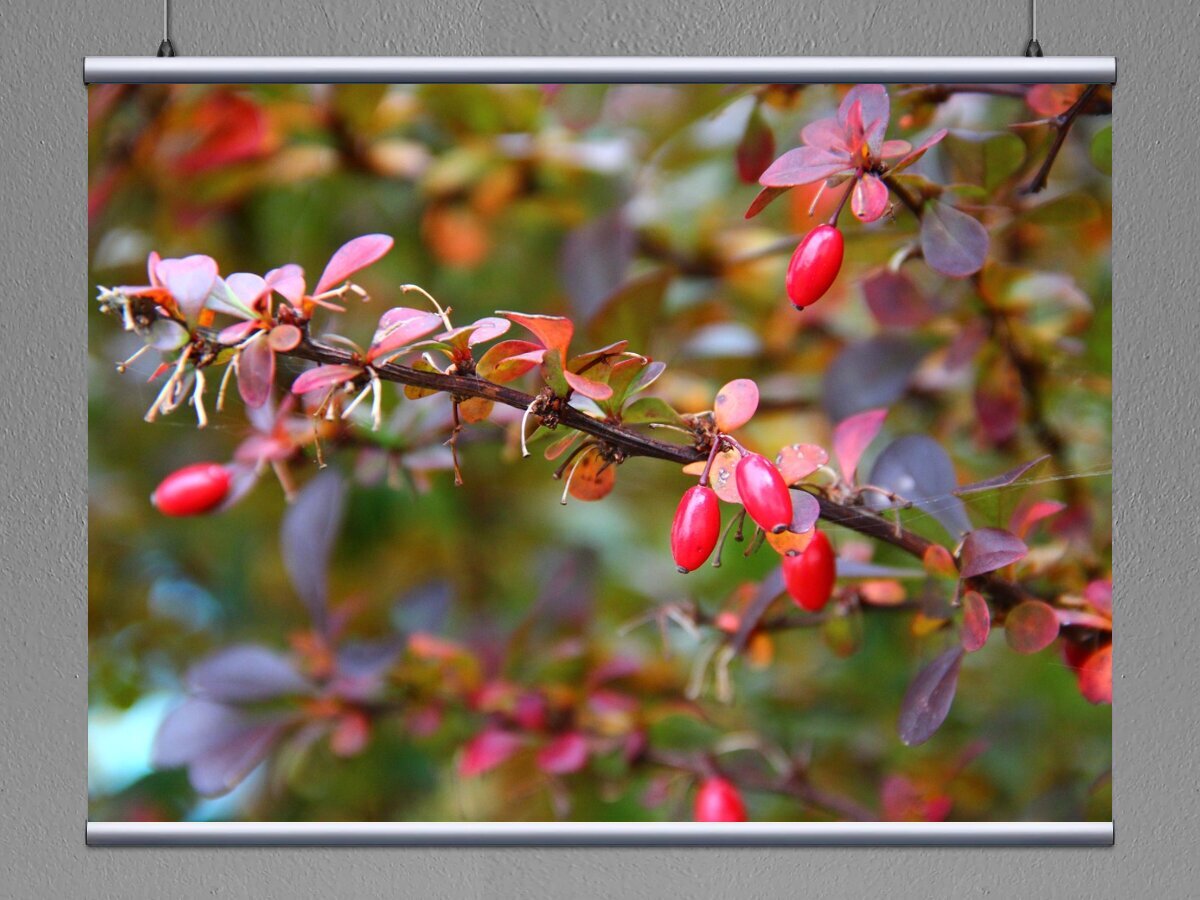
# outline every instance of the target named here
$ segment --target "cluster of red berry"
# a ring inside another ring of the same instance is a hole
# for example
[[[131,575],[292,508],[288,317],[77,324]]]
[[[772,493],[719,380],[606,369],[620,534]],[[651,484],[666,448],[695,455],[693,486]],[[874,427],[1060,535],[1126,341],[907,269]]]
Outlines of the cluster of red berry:
[[[671,531],[671,551],[678,570],[687,573],[699,568],[712,554],[720,538],[721,518],[717,493],[707,484],[707,470],[701,477],[701,483],[690,488],[685,492],[677,508]],[[792,523],[793,509],[790,491],[778,468],[760,454],[745,453],[735,467],[736,486],[747,515],[764,533],[781,534]],[[783,570],[787,591],[797,604],[807,611],[816,612],[824,608],[832,595],[836,576],[836,561],[830,542],[823,532],[817,529],[803,552],[789,551],[783,555]]]

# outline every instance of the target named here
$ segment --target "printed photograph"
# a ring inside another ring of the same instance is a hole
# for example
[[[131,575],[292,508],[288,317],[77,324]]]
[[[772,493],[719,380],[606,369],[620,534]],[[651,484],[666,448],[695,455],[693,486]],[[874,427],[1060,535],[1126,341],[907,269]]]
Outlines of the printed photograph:
[[[1109,822],[1112,817],[1112,90],[1108,85],[937,84],[95,85],[88,89],[88,242],[88,723],[89,819],[110,822]]]

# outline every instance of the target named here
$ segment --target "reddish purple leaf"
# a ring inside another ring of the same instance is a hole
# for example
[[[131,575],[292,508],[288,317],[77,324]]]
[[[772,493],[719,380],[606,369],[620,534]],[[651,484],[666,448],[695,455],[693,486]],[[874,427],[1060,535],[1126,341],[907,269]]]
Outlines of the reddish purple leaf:
[[[788,188],[763,188],[756,196],[744,215],[744,219],[751,219],[764,209],[772,202],[788,190]]]
[[[858,105],[857,116],[863,124],[864,131],[877,134],[881,138],[886,129],[890,115],[890,101],[885,87],[881,84],[859,84],[851,88],[839,105],[837,116],[838,121],[844,128],[852,123],[855,116],[854,106]]]
[[[303,394],[318,390],[325,390],[350,381],[362,374],[362,367],[346,365],[321,365],[301,373],[292,384],[292,393]]]
[[[570,732],[557,737],[539,751],[537,755],[537,763],[539,768],[548,774],[564,775],[578,771],[586,765],[588,757],[588,746],[585,737],[577,732]]]
[[[832,153],[815,147],[804,146],[787,151],[768,167],[759,180],[760,184],[768,188],[786,188],[807,184],[828,178],[848,168],[849,162],[847,156]]]
[[[355,273],[379,260],[390,250],[394,242],[390,236],[379,234],[369,234],[354,239],[346,243],[333,254],[314,289],[314,294],[318,295],[338,286]]]
[[[1023,502],[1014,510],[1009,522],[1009,529],[1019,537],[1024,538],[1032,527],[1038,522],[1055,515],[1067,508],[1066,504],[1059,501],[1047,500]]]
[[[1054,608],[1039,600],[1025,600],[1007,613],[1004,621],[1005,635],[1009,646],[1018,653],[1027,654],[1035,653],[1050,645],[1057,638],[1059,631],[1059,620]]]
[[[254,341],[240,351],[238,359],[238,381],[239,393],[247,406],[253,408],[262,407],[270,397],[275,375],[275,354],[265,336]]]
[[[274,326],[268,334],[268,343],[275,352],[288,352],[298,347],[303,338],[303,334],[299,327],[291,324],[280,324]]]
[[[1111,704],[1113,700],[1113,648],[1111,643],[1090,654],[1080,668],[1078,674],[1078,682],[1081,693],[1088,702],[1095,704]]]
[[[862,283],[863,292],[868,307],[878,323],[887,329],[912,329],[928,323],[936,313],[928,299],[911,279],[905,274],[884,269],[869,276]]]
[[[607,385],[577,374],[568,370],[564,370],[564,377],[572,389],[586,397],[598,401],[603,401],[612,397],[613,393],[612,388]]]
[[[753,380],[744,378],[732,381],[724,385],[717,394],[714,403],[715,422],[718,429],[723,432],[731,432],[743,426],[754,416],[759,403],[759,388]]]
[[[960,487],[954,493],[960,496],[1009,486],[1017,482],[1023,475],[1050,458],[1049,454],[1045,454],[1011,469],[999,475]]]
[[[989,244],[988,231],[973,217],[945,203],[934,201],[926,206],[922,218],[920,241],[924,257],[929,266],[939,273],[948,277],[962,278],[978,272],[986,260]]]
[[[981,528],[970,532],[964,540],[960,554],[960,572],[963,577],[972,577],[991,572],[1018,561],[1026,556],[1028,549],[1024,542],[1008,530],[993,528]]]
[[[1113,611],[1113,588],[1111,578],[1092,580],[1086,587],[1084,593],[1085,598],[1092,607],[1110,616]]]
[[[204,658],[189,668],[186,677],[189,693],[212,700],[239,703],[265,700],[307,693],[313,688],[287,658],[265,647],[254,644],[245,644],[227,648]]]
[[[775,142],[773,133],[762,116],[759,106],[755,105],[747,121],[746,128],[736,150],[735,157],[738,176],[741,181],[750,184],[755,183],[770,164],[775,154]]]
[[[220,343],[229,346],[240,343],[249,337],[260,327],[258,321],[242,321],[229,326],[220,331],[217,338]]]
[[[990,610],[986,601],[977,591],[967,591],[963,597],[963,616],[961,632],[961,642],[964,649],[968,652],[974,652],[980,649],[985,645],[989,635],[991,625]]]
[[[858,413],[838,423],[834,430],[832,440],[834,452],[846,481],[852,483],[860,459],[863,453],[878,434],[887,415],[887,409],[875,409]]]
[[[939,129],[914,150],[892,165],[890,173],[895,174],[917,162],[930,148],[944,139],[948,133],[946,129]]]
[[[523,742],[519,735],[493,728],[489,728],[472,738],[465,746],[459,762],[458,770],[461,777],[474,777],[487,772],[509,759],[521,746]]]
[[[941,654],[919,672],[910,684],[902,703],[898,726],[899,737],[904,744],[912,746],[924,743],[938,730],[947,716],[954,698],[964,650],[960,645]]]

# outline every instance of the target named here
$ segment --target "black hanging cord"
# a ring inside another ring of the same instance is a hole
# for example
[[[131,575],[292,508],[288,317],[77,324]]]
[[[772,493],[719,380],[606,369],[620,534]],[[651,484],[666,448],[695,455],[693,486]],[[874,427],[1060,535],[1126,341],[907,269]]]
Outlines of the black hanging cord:
[[[176,55],[174,47],[169,35],[170,17],[170,0],[163,0],[163,38],[158,48],[157,53],[157,57],[173,57]]]
[[[1043,51],[1041,46],[1037,39],[1036,32],[1037,16],[1037,0],[1030,0],[1030,39],[1026,47],[1025,52],[1025,57],[1043,57]]]

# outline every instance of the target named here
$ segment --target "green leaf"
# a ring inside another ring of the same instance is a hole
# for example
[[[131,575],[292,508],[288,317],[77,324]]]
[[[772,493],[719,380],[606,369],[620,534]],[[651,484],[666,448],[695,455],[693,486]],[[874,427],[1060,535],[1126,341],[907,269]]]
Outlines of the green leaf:
[[[625,424],[647,424],[652,423],[671,424],[683,426],[684,421],[680,414],[662,399],[654,397],[643,397],[636,400],[623,410],[622,419]]]

